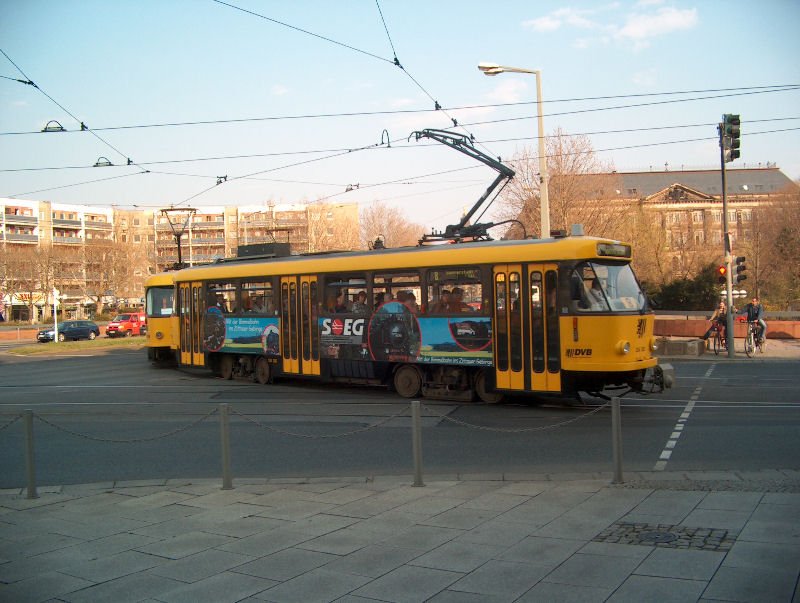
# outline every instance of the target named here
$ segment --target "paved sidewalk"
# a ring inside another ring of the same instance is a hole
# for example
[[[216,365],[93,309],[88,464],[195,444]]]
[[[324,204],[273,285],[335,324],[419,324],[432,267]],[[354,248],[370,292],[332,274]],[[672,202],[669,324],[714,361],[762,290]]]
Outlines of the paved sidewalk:
[[[233,490],[221,491],[219,480],[178,480],[39,488],[39,498],[28,500],[23,490],[0,490],[0,601],[19,603],[31,601],[96,602],[156,601],[170,603],[373,601],[415,602],[650,601],[800,601],[800,472],[626,473],[623,486],[610,485],[611,475],[523,476],[511,481],[507,476],[427,477],[425,487],[413,487],[409,476],[362,479],[312,480],[236,480]]]

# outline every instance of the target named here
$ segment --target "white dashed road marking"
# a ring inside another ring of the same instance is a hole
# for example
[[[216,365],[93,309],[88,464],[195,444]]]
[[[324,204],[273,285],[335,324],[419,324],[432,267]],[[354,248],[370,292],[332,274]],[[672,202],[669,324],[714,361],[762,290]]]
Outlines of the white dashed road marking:
[[[671,434],[654,467],[654,471],[661,471],[665,470],[672,453],[676,446],[694,407],[701,394],[702,388],[702,384],[697,386],[690,397],[689,401],[684,408]],[[704,376],[704,380],[710,377],[716,365],[714,362],[709,368]]]

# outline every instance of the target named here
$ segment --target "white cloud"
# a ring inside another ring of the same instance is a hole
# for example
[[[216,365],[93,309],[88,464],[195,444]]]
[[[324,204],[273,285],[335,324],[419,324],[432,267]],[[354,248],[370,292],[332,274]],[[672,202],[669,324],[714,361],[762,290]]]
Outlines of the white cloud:
[[[597,12],[596,10],[576,9],[567,7],[556,10],[545,16],[523,22],[522,26],[540,32],[554,31],[564,26],[569,26],[582,29],[595,29],[599,25],[589,18]]]
[[[665,0],[639,0],[633,4],[633,11],[623,14],[620,2],[611,3],[592,9],[580,9],[569,7],[557,9],[546,15],[523,22],[522,26],[538,32],[547,32],[572,29],[596,32],[594,37],[583,36],[572,43],[575,48],[586,49],[599,43],[605,44],[612,40],[627,44],[632,44],[637,49],[649,46],[652,39],[678,31],[684,31],[696,27],[698,23],[698,13],[696,8],[680,9],[673,6],[661,6]]]
[[[550,16],[546,16],[535,19],[522,22],[523,27],[529,28],[541,32],[554,31],[560,28],[562,24],[560,20]]]
[[[527,92],[528,86],[522,78],[507,78],[499,83],[488,96],[490,100],[496,103],[508,103],[519,102]],[[536,76],[522,76],[534,78]]]
[[[617,38],[638,41],[646,41],[653,37],[668,34],[675,31],[693,29],[698,24],[697,9],[680,10],[673,7],[659,8],[655,13],[646,14],[642,13],[635,13],[628,16],[625,24],[617,33]]]
[[[281,96],[285,95],[289,92],[288,88],[280,84],[276,84],[271,87],[271,94],[275,96]]]

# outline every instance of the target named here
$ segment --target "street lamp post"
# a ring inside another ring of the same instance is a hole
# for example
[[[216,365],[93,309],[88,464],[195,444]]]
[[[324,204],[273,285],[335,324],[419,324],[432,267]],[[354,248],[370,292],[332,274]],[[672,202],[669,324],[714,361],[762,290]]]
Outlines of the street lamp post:
[[[477,66],[486,76],[493,76],[503,73],[517,73],[532,74],[536,75],[537,93],[538,148],[540,177],[540,206],[541,238],[545,238],[550,236],[549,202],[547,160],[545,153],[545,135],[543,121],[542,89],[541,82],[541,70],[533,70],[499,65],[495,63],[482,62]]]

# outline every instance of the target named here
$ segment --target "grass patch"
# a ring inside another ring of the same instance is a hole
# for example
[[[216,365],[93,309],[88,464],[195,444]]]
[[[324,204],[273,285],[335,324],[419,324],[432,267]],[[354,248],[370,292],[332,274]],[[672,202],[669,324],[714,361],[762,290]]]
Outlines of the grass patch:
[[[101,337],[92,341],[88,340],[57,342],[38,343],[9,349],[8,353],[25,356],[38,355],[53,355],[80,352],[88,352],[118,348],[125,348],[142,349],[145,345],[146,337],[135,337],[115,338]]]

